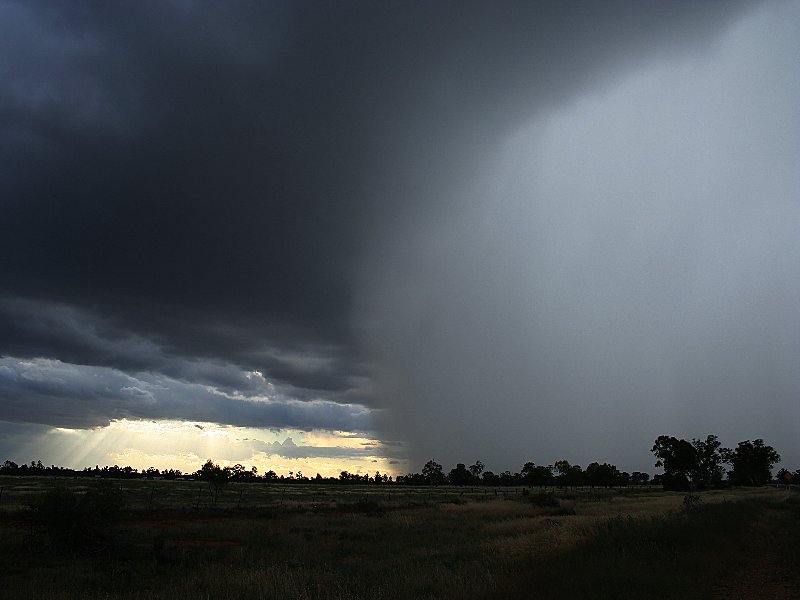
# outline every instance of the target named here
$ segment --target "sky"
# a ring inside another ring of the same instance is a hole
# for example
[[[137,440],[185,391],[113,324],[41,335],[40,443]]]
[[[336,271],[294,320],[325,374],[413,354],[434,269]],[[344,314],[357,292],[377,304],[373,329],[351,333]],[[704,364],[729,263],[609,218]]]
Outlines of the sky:
[[[207,459],[282,473],[406,473],[433,458],[448,468],[480,459],[495,473],[527,463],[610,461],[624,470],[655,472],[650,446],[661,433],[689,439],[715,433],[725,445],[763,437],[792,469],[800,466],[800,151],[800,4],[791,1],[423,2],[48,2],[0,0],[0,459],[77,467],[111,464],[195,470]]]

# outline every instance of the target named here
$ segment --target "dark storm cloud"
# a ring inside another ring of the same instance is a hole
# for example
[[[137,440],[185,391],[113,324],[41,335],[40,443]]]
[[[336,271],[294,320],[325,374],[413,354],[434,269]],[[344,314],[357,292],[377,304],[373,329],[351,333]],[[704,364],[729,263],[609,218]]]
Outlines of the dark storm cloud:
[[[605,322],[615,295],[590,280],[597,299],[580,308],[560,301],[581,285],[537,286],[538,317],[527,315],[526,234],[538,236],[536,282],[575,266],[592,264],[602,274],[611,263],[562,252],[550,263],[540,258],[561,244],[547,227],[514,230],[527,216],[501,199],[528,191],[486,183],[502,179],[489,166],[529,122],[589,94],[613,89],[631,73],[662,61],[710,52],[726,30],[758,5],[741,2],[635,2],[239,3],[165,2],[156,4],[3,2],[0,6],[0,282],[0,353],[11,366],[41,359],[59,360],[44,374],[76,369],[63,390],[14,375],[3,380],[5,419],[94,424],[123,415],[302,425],[301,405],[261,412],[232,398],[262,394],[258,371],[286,403],[299,400],[334,412],[308,419],[345,429],[345,417],[364,406],[387,406],[397,414],[390,434],[410,439],[424,452],[436,452],[442,437],[472,446],[507,435],[518,440],[499,460],[518,460],[526,433],[509,425],[519,404],[508,399],[531,391],[555,399],[538,413],[542,435],[565,412],[552,406],[578,406],[588,390],[573,377],[592,379],[585,366],[597,357],[568,335],[576,314],[594,315],[587,325]],[[125,387],[152,393],[157,381],[174,392],[160,394],[154,407],[118,391]],[[632,212],[623,205],[598,216],[598,228],[613,238],[615,216]],[[114,380],[107,396],[88,383],[87,368]],[[643,409],[640,419],[656,419],[671,397],[665,392],[658,405]],[[625,395],[651,390],[652,373],[636,379]],[[542,202],[542,224],[560,224],[551,202]],[[612,335],[614,349],[637,358],[626,340]],[[625,306],[635,313],[651,298],[646,294]],[[496,424],[479,409],[494,401]],[[190,394],[205,385],[215,390],[190,401]],[[537,177],[515,176],[535,192]],[[594,139],[591,153],[604,153],[604,139]],[[634,272],[649,268],[645,262],[629,265]],[[568,242],[583,240],[580,226]],[[459,427],[437,429],[452,418]],[[564,349],[556,361],[549,346]]]
[[[800,342],[796,312],[800,303],[798,165],[800,161],[800,77],[793,66],[800,52],[795,32],[800,19],[796,4],[771,3],[743,17],[715,41],[690,54],[676,53],[625,73],[614,85],[595,86],[557,107],[532,115],[473,173],[444,190],[438,205],[459,205],[460,211],[428,211],[412,225],[401,229],[364,281],[366,311],[374,311],[364,336],[385,369],[380,380],[395,409],[393,425],[406,434],[417,463],[435,455],[447,462],[465,459],[478,447],[482,458],[503,468],[512,455],[547,463],[564,456],[572,461],[610,460],[640,469],[653,468],[646,451],[659,433],[670,430],[689,438],[716,432],[727,445],[760,436],[771,440],[791,465],[800,453],[792,428],[798,418]]]
[[[0,363],[0,397],[4,398],[0,410],[0,420],[39,423],[60,427],[82,428],[104,426],[112,420],[130,418],[196,420],[229,424],[237,426],[345,430],[368,430],[372,425],[370,412],[362,407],[322,400],[300,401],[286,397],[264,382],[261,394],[228,393],[210,386],[171,379],[166,376],[149,373],[129,374],[107,367],[74,365],[55,360],[41,359],[24,360],[1,358]]]
[[[312,399],[323,393],[334,399],[346,401],[347,394],[359,395],[364,385],[363,379],[351,374],[353,366],[342,364],[336,348],[319,346],[291,348],[270,347],[247,331],[236,332],[237,345],[227,357],[200,350],[188,355],[191,349],[122,329],[125,324],[72,306],[41,301],[0,298],[0,337],[3,341],[5,353],[10,356],[31,358],[51,355],[70,363],[114,367],[128,371],[156,371],[175,379],[217,386],[224,389],[255,392],[259,391],[248,371],[265,371],[285,389],[291,388],[293,396]],[[230,331],[220,332],[212,325],[202,337],[210,343],[232,335]],[[193,329],[203,331],[203,325]]]
[[[132,370],[142,370],[155,367],[166,360],[162,351],[157,344],[134,333],[122,330],[105,318],[92,316],[75,307],[61,304],[11,298],[0,298],[0,337],[3,341],[5,353],[13,356],[32,357],[47,355],[59,357],[70,362],[88,364],[113,365]]]
[[[4,3],[2,122],[4,205],[1,277],[17,297],[53,298],[68,304],[90,305],[195,351],[214,343],[211,352],[233,352],[240,343],[236,333],[228,346],[202,326],[193,331],[185,322],[231,324],[282,344],[299,339],[347,344],[350,340],[350,298],[364,235],[372,236],[376,215],[413,214],[415,204],[430,202],[426,195],[408,194],[408,185],[431,185],[429,179],[466,172],[481,153],[485,135],[497,140],[512,123],[596,77],[593,70],[612,58],[642,51],[640,44],[678,45],[711,29],[734,8],[673,4],[667,10],[636,2],[599,4],[509,3],[493,8],[481,3],[443,3],[434,5],[297,3],[293,5],[162,3],[158,7],[86,2],[67,7],[33,3]],[[404,187],[402,201],[386,185]],[[473,152],[462,150],[464,138],[470,138]]]

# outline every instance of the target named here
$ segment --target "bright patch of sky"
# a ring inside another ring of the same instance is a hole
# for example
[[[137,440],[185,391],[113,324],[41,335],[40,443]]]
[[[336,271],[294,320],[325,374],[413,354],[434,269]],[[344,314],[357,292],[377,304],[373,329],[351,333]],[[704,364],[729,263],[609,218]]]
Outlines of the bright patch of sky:
[[[128,420],[111,421],[108,426],[91,429],[52,428],[44,426],[27,426],[26,441],[13,449],[0,447],[5,453],[3,458],[20,463],[40,459],[43,463],[78,468],[108,465],[130,466],[142,470],[152,466],[161,469],[178,469],[185,473],[197,470],[209,458],[222,465],[244,464],[248,469],[255,465],[261,474],[271,469],[281,476],[300,472],[308,476],[337,476],[342,471],[373,474],[377,471],[394,475],[406,471],[408,467],[391,453],[397,451],[374,439],[356,433],[314,430],[248,428],[198,422]]]

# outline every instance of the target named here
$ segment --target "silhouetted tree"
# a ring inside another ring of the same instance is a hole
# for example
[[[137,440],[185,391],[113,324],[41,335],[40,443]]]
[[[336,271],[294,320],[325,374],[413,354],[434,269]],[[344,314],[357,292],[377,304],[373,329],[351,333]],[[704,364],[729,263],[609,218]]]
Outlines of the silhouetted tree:
[[[442,466],[433,460],[429,460],[424,466],[422,470],[422,474],[426,482],[431,485],[439,485],[445,483],[445,476],[442,470]]]
[[[676,490],[683,491],[689,489],[689,474],[696,466],[696,451],[693,445],[685,440],[661,434],[656,440],[651,450],[658,459],[654,466],[664,468],[664,474],[662,478],[664,490]]]
[[[723,465],[729,452],[727,449],[721,448],[721,444],[716,435],[708,435],[705,441],[697,439],[691,440],[695,451],[694,459],[695,463],[690,471],[691,481],[701,489],[721,486],[724,470]]]
[[[208,459],[201,468],[196,472],[196,476],[208,484],[212,499],[212,505],[216,505],[218,495],[222,488],[227,484],[230,474],[230,469],[223,469],[218,464],[214,464],[212,460]]]
[[[566,460],[555,461],[554,467],[558,475],[558,482],[560,486],[571,487],[581,486],[584,482],[584,474],[582,468],[577,465],[572,465]]]
[[[599,486],[603,486],[607,487],[621,485],[625,484],[625,479],[615,466],[607,463],[600,464],[595,462],[588,465],[584,473],[585,482],[592,487]]]
[[[9,460],[5,460],[2,466],[0,466],[0,474],[11,475],[17,475],[19,470],[19,466],[14,462]]]
[[[521,482],[525,485],[532,486],[533,474],[536,467],[535,463],[531,462],[526,462],[523,466],[520,472],[520,478]]]
[[[496,486],[500,484],[500,477],[491,471],[485,471],[482,476],[482,484],[489,486]]]
[[[505,486],[511,486],[519,484],[519,474],[512,473],[507,470],[502,472],[499,477],[500,481],[500,485]]]
[[[765,445],[762,439],[756,439],[752,441],[748,440],[739,443],[736,449],[727,453],[727,457],[733,468],[729,475],[732,482],[737,485],[756,486],[764,485],[770,481],[772,466],[781,460],[780,456],[771,446]]]
[[[425,478],[422,474],[418,473],[409,473],[406,475],[401,475],[397,477],[396,481],[401,484],[410,485],[425,485],[427,482]]]
[[[455,485],[470,485],[474,481],[472,473],[467,469],[463,463],[458,463],[456,467],[449,472],[448,479],[450,484]]]
[[[520,473],[520,482],[526,485],[531,486],[546,487],[554,484],[553,467],[549,466],[538,466],[531,462],[526,462],[523,467]]]
[[[484,465],[481,460],[477,460],[473,465],[468,468],[470,472],[476,480],[480,478],[481,475],[484,470]]]

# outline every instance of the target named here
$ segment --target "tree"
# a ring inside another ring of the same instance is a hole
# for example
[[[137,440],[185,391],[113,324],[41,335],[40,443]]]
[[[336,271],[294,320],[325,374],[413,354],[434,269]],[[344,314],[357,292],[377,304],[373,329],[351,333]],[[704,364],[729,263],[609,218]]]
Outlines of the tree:
[[[705,441],[697,439],[691,440],[695,451],[695,463],[690,472],[692,482],[701,489],[722,486],[723,464],[727,462],[725,458],[729,453],[728,449],[721,448],[721,444],[715,435],[708,435]]]
[[[246,471],[245,467],[242,464],[238,463],[230,467],[224,467],[228,472],[228,478],[234,481],[238,481],[241,480]]]
[[[2,466],[0,466],[0,473],[5,474],[17,474],[19,467],[15,462],[9,460],[5,460]]]
[[[442,470],[442,466],[433,460],[429,460],[422,469],[422,474],[426,483],[433,485],[439,485],[445,482],[445,476]]]
[[[549,466],[536,465],[532,462],[526,462],[523,467],[520,473],[521,481],[526,485],[531,486],[546,487],[553,484],[554,479],[553,472],[553,467]]]
[[[482,477],[482,481],[483,485],[492,486],[496,486],[500,484],[500,480],[499,476],[495,474],[491,471],[485,471]]]
[[[555,481],[553,474],[553,466],[537,465],[531,462],[526,462],[522,467],[522,471],[520,471],[520,477],[523,483],[530,486],[546,487],[553,484]]]
[[[208,459],[201,468],[196,472],[196,476],[200,479],[207,482],[212,499],[212,505],[216,505],[218,494],[223,487],[227,484],[231,470],[221,468],[218,464],[214,464],[212,460]]]
[[[500,474],[499,481],[500,485],[505,486],[510,486],[515,485],[519,483],[519,474],[514,474],[507,470]]]
[[[599,486],[603,486],[608,487],[622,484],[624,479],[616,466],[606,463],[601,464],[594,462],[587,466],[585,473],[585,477],[586,483],[592,487]]]
[[[572,465],[566,460],[555,461],[554,467],[558,474],[558,481],[560,486],[565,487],[565,486],[572,487],[582,485],[584,480],[584,473],[581,467],[577,465]]]
[[[754,486],[766,485],[771,478],[771,468],[782,459],[772,446],[765,445],[762,439],[756,439],[752,441],[748,440],[739,443],[736,450],[727,452],[727,457],[733,468],[729,476],[733,483],[737,485]]]
[[[470,485],[473,481],[473,474],[467,469],[463,463],[458,463],[456,467],[450,471],[448,477],[450,484],[455,485]]]
[[[529,486],[533,485],[534,474],[536,469],[535,463],[531,462],[526,462],[523,466],[520,472],[520,476],[522,483]]]
[[[696,451],[694,446],[686,440],[664,435],[660,435],[656,440],[651,450],[658,459],[654,466],[664,468],[663,485],[665,490],[674,490],[683,491],[689,489],[688,475],[696,466]]]
[[[468,468],[470,472],[475,479],[478,479],[484,470],[484,465],[481,460],[477,460],[473,465]]]

